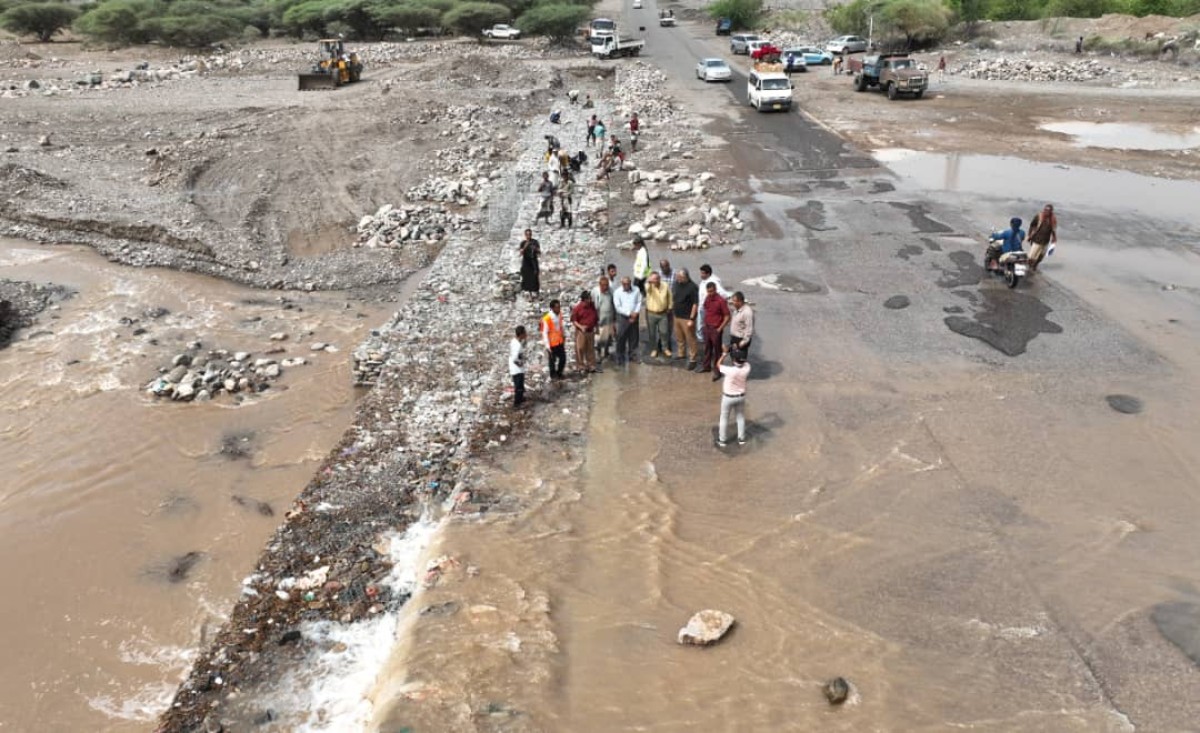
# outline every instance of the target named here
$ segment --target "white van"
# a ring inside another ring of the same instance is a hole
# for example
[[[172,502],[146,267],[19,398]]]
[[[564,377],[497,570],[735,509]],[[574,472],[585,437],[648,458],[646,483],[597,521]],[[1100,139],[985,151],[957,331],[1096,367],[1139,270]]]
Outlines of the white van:
[[[643,0],[633,0],[632,5],[632,9],[643,9]]]
[[[749,73],[747,83],[747,94],[750,105],[756,108],[759,112],[768,111],[789,111],[792,104],[792,84],[788,76],[782,71],[762,71],[755,69]]]

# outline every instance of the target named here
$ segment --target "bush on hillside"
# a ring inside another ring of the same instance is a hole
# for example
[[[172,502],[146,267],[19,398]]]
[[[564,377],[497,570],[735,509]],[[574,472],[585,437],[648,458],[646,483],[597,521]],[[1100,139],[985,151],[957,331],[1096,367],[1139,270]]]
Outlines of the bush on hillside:
[[[707,6],[706,11],[712,19],[727,18],[731,20],[734,29],[747,29],[755,27],[763,15],[763,5],[762,0],[716,0]]]
[[[241,35],[245,26],[239,20],[216,12],[177,15],[173,14],[144,20],[141,24],[143,30],[151,38],[169,46],[188,48],[200,48]]]
[[[480,35],[484,29],[489,28],[496,24],[507,22],[511,17],[511,10],[502,4],[483,2],[465,2],[455,6],[443,16],[443,22],[462,34],[476,36]]]
[[[108,0],[80,16],[73,26],[76,31],[98,40],[113,44],[127,45],[144,43],[152,39],[141,26],[141,18],[155,16],[155,3],[150,0]]]
[[[882,9],[881,18],[885,26],[905,38],[906,48],[913,48],[915,44],[922,44],[939,41],[945,35],[949,27],[951,12],[940,0],[888,0]]]
[[[377,20],[388,29],[395,28],[409,33],[413,33],[422,28],[439,28],[442,24],[442,11],[427,4],[419,4],[411,2],[407,2],[400,4],[376,8]]]
[[[3,13],[0,17],[0,26],[19,35],[34,35],[42,42],[50,42],[55,35],[71,25],[79,15],[79,11],[73,7],[58,3],[39,3],[18,5],[5,10],[0,8]]]
[[[562,40],[574,37],[581,24],[591,16],[590,8],[581,5],[563,4],[536,5],[521,15],[516,22],[517,27],[525,34],[546,36],[554,40]]]

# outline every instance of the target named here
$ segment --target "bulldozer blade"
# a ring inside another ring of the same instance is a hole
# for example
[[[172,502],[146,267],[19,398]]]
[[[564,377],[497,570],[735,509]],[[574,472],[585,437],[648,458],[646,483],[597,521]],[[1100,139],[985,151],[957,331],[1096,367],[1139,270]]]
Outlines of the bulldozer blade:
[[[298,90],[301,91],[335,89],[337,85],[336,81],[333,75],[329,74],[299,74]]]

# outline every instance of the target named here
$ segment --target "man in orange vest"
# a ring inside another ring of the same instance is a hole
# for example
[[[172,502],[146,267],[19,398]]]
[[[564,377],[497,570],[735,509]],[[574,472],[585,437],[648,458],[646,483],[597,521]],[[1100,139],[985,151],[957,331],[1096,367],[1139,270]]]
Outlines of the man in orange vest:
[[[542,316],[540,327],[543,344],[547,350],[550,375],[551,379],[563,379],[566,360],[565,343],[560,302],[556,299],[550,302],[549,306],[550,310]]]

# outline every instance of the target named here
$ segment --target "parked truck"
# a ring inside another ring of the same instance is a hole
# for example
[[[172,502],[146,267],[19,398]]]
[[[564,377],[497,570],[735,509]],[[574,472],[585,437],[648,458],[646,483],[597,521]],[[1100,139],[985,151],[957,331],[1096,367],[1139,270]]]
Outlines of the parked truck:
[[[928,72],[919,66],[917,62],[904,53],[865,56],[860,62],[857,58],[850,58],[849,69],[854,75],[854,84],[857,91],[861,92],[873,87],[884,91],[890,100],[895,100],[899,95],[908,94],[920,100],[928,86]]]
[[[608,36],[593,36],[591,40],[591,51],[594,56],[600,59],[610,59],[621,57],[638,56],[645,44],[645,40],[623,37],[618,34]]]

